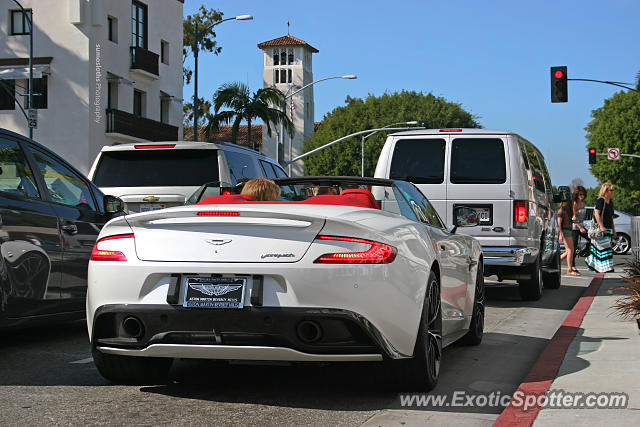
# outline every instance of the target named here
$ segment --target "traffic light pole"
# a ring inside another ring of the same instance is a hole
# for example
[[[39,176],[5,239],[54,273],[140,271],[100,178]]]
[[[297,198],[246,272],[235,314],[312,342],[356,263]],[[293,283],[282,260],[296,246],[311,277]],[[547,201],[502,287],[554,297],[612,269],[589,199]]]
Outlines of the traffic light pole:
[[[618,155],[620,156],[631,157],[640,158],[640,155],[630,154],[624,154],[622,153]],[[608,156],[608,153],[594,153],[597,155],[604,156]]]

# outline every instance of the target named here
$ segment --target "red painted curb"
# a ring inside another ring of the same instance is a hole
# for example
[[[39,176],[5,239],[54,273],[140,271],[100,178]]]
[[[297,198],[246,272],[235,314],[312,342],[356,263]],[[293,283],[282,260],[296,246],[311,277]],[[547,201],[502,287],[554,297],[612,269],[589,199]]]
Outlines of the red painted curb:
[[[556,376],[568,348],[575,336],[604,278],[604,273],[597,273],[576,303],[550,341],[530,371],[513,395],[519,392],[526,395],[539,394],[547,392]],[[522,407],[517,407],[511,402],[494,422],[493,427],[516,426],[531,426],[540,411],[539,407],[530,408],[525,412]]]

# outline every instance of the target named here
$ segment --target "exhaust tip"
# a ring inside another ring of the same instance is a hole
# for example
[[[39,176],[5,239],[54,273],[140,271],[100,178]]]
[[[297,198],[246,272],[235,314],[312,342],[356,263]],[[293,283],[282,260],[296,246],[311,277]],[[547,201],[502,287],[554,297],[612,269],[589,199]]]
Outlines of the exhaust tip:
[[[318,341],[322,338],[322,328],[318,323],[314,321],[304,320],[299,323],[297,327],[297,335],[300,340],[305,343],[309,344],[314,343]]]
[[[142,322],[137,317],[131,316],[127,316],[122,322],[122,327],[124,332],[131,337],[138,338],[143,335],[144,329]]]

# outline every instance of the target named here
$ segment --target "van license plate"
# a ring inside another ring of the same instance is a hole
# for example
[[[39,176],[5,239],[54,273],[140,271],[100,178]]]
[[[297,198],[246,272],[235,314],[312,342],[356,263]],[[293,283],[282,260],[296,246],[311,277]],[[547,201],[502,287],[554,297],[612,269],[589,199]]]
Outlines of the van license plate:
[[[184,281],[184,297],[183,306],[195,308],[243,308],[246,279],[225,277],[187,277]]]

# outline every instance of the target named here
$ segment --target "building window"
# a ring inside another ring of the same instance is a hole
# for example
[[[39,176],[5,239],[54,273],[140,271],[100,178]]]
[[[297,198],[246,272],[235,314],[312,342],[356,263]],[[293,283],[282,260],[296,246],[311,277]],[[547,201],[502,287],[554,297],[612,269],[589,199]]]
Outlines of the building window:
[[[107,17],[108,22],[107,24],[108,40],[113,42],[116,43],[118,42],[117,38],[118,28],[117,26],[118,22],[117,18],[110,16]]]
[[[28,84],[28,80],[25,80],[25,91],[24,102],[23,104],[25,109],[31,108],[36,109],[46,109],[48,101],[47,88],[47,77],[43,77],[38,79],[34,78],[33,81],[32,93],[33,99],[33,107],[29,107]]]
[[[133,109],[133,114],[137,116],[144,117],[146,116],[145,112],[146,108],[146,94],[142,91],[134,90]]]
[[[288,79],[288,83],[292,83],[292,71],[290,68],[288,71],[287,69]]]
[[[132,1],[132,46],[147,49],[147,6],[137,1]]]
[[[29,21],[32,17],[32,13],[31,9],[25,9],[25,13],[21,10],[10,10],[11,22],[11,35],[25,35],[29,34]]]
[[[169,111],[171,100],[171,99],[166,96],[161,96],[160,101],[160,122],[165,123],[169,123]]]
[[[118,81],[108,81],[107,100],[107,109],[117,109],[118,101]]]
[[[290,69],[275,69],[274,72],[274,83],[277,84],[281,84],[292,83],[292,70]]]
[[[165,41],[166,40],[161,40],[161,50],[160,54],[161,58],[161,62],[164,64],[169,65],[169,42]]]
[[[294,56],[293,49],[289,49],[288,52],[288,65],[294,65]]]
[[[280,54],[280,65],[286,65],[287,63],[287,57],[286,50],[282,50]]]
[[[273,54],[273,65],[275,66],[279,65],[279,51],[274,49]]]
[[[15,80],[0,80],[0,110],[15,110],[15,102],[14,98],[15,94]]]

